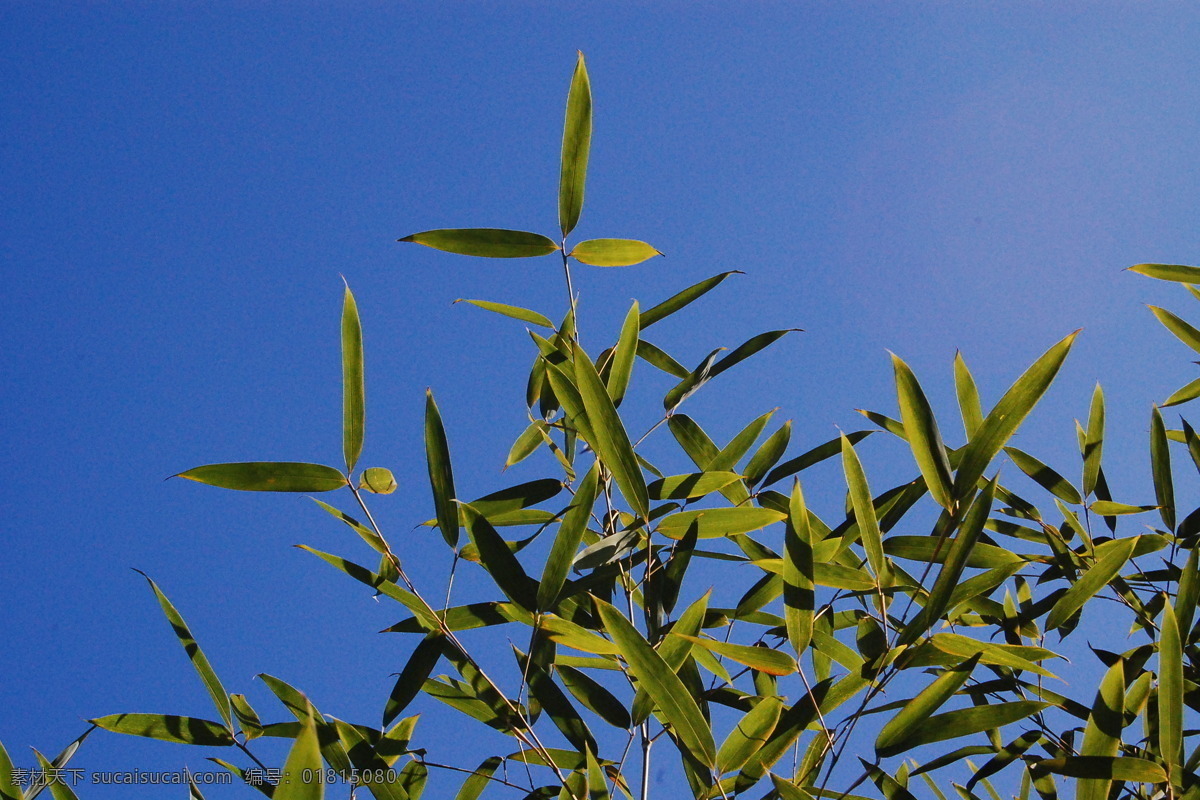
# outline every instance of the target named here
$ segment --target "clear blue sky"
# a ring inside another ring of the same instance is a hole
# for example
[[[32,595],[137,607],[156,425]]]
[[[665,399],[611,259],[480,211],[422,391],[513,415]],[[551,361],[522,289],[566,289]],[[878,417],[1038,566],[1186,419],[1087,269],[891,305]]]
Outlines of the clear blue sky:
[[[595,100],[595,138],[580,237],[625,236],[650,241],[668,256],[623,270],[579,269],[584,344],[598,351],[636,296],[645,306],[718,271],[745,270],[678,322],[664,323],[652,339],[690,365],[712,349],[776,327],[806,328],[689,401],[691,413],[720,439],[770,407],[794,421],[795,452],[863,424],[855,407],[896,413],[887,348],[905,357],[921,377],[954,444],[960,443],[949,366],[960,348],[990,403],[1047,346],[1078,327],[1086,328],[1059,382],[1017,443],[1075,477],[1073,418],[1083,418],[1096,380],[1107,388],[1111,437],[1106,463],[1118,501],[1151,503],[1145,442],[1150,406],[1196,375],[1191,353],[1153,322],[1146,301],[1194,315],[1186,292],[1120,271],[1135,262],[1199,262],[1200,14],[1178,3],[532,4],[6,3],[0,6],[0,252],[6,292],[0,323],[0,413],[4,419],[0,738],[21,765],[31,765],[27,744],[52,753],[83,730],[82,718],[128,710],[210,715],[212,709],[135,567],[154,576],[183,612],[231,691],[246,692],[265,718],[285,717],[253,674],[268,671],[307,691],[327,714],[373,722],[411,643],[376,631],[402,617],[293,545],[301,542],[365,559],[359,544],[302,497],[226,493],[164,477],[215,460],[340,460],[339,275],[357,292],[367,334],[368,426],[364,464],[392,467],[402,488],[377,506],[419,580],[438,585],[446,565],[438,536],[411,528],[432,515],[421,445],[424,388],[433,387],[449,428],[461,494],[475,497],[504,485],[503,456],[524,425],[524,378],[534,354],[521,325],[451,301],[464,296],[504,301],[561,316],[566,296],[554,261],[478,262],[394,241],[413,232],[437,227],[513,227],[554,234],[563,101],[577,48],[587,53]],[[86,769],[206,768],[197,750],[96,734],[76,761]],[[905,451],[878,436],[862,454],[879,488],[911,471]],[[453,743],[463,724],[441,709],[421,722],[431,742]],[[161,788],[78,787],[84,797],[160,797]],[[641,370],[646,425],[668,385]],[[1179,475],[1180,508],[1195,505],[1195,475]],[[820,502],[829,513],[841,502],[831,470]],[[554,473],[545,461],[515,473],[529,479]]]

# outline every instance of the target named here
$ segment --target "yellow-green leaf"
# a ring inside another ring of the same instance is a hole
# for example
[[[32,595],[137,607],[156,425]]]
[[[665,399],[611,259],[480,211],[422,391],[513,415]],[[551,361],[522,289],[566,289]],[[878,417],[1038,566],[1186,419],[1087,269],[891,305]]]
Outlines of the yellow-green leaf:
[[[905,751],[914,746],[910,741],[919,730],[926,727],[927,720],[965,684],[979,660],[979,655],[974,655],[956,666],[945,671],[920,693],[900,707],[898,713],[885,723],[876,740],[875,749],[879,757],[888,757]]]
[[[619,267],[635,265],[662,253],[652,246],[642,241],[623,239],[593,239],[578,243],[568,255],[585,264],[603,267]]]
[[[1182,342],[1200,353],[1200,331],[1190,324],[1168,310],[1154,306],[1148,306],[1152,312],[1164,326]]]
[[[952,506],[950,465],[946,453],[946,449],[929,402],[915,375],[905,362],[893,353],[892,358],[899,405],[905,432],[916,462],[935,502],[948,509]]]
[[[376,467],[365,469],[360,477],[359,488],[377,494],[391,494],[399,487],[393,474],[389,469]]]
[[[1168,264],[1148,264],[1134,265],[1127,270],[1156,279],[1191,284],[1200,284],[1200,267]]]
[[[427,389],[424,428],[424,433],[428,473],[435,507],[437,523],[444,539],[454,549],[457,545],[459,534],[459,513],[455,503],[455,490],[448,443],[441,416],[431,391]]]
[[[559,213],[560,227],[564,238],[575,228],[580,217],[583,204],[592,130],[592,99],[589,79],[583,54],[579,52],[567,100],[562,148],[559,194]]]
[[[1082,575],[1052,607],[1046,619],[1045,628],[1047,632],[1054,630],[1068,621],[1089,600],[1117,575],[1132,555],[1138,542],[1138,537],[1115,540],[1108,552]]]
[[[872,497],[865,473],[855,450],[848,438],[843,435],[841,439],[841,448],[844,472],[859,533],[871,570],[877,581],[884,582],[887,576],[888,568],[884,555],[882,536],[877,519]]]
[[[290,751],[283,768],[282,776],[272,795],[272,800],[320,800],[324,797],[323,768],[322,757],[319,747],[315,721],[311,714],[302,724],[301,730]]]
[[[157,739],[162,741],[205,746],[232,746],[235,742],[232,734],[220,723],[192,717],[160,714],[128,713],[111,715],[91,720],[93,724],[108,731]]]
[[[777,676],[789,675],[797,670],[796,661],[783,652],[764,647],[741,645],[718,640],[684,635],[680,637],[703,647],[718,655],[725,657],[758,671]]]
[[[727,736],[717,752],[716,763],[718,773],[724,774],[741,769],[754,754],[765,744],[776,725],[783,709],[783,703],[778,696],[767,696],[762,699],[741,718]]]
[[[460,298],[454,303],[466,302],[486,310],[550,329],[555,329],[552,321],[540,313],[523,308],[497,302]]]
[[[206,465],[192,469],[174,476],[221,488],[246,491],[295,492],[321,492],[334,490],[348,485],[347,479],[340,471],[328,466],[299,462],[237,462]]]
[[[559,246],[545,236],[529,232],[487,228],[469,229],[436,229],[406,236],[398,241],[416,243],[447,252],[471,256],[498,258],[514,258],[543,256],[559,250]]]
[[[711,538],[749,532],[783,520],[786,515],[773,509],[745,506],[694,510],[672,514],[661,519],[658,524],[658,531],[672,539],[681,539],[694,522],[698,526],[698,538]]]
[[[789,523],[785,530],[783,565],[782,569],[785,625],[789,640],[798,658],[802,658],[811,641],[815,603],[814,536],[811,528],[806,505],[799,481],[795,480],[789,503]]]
[[[365,428],[365,394],[363,345],[361,323],[355,299],[347,284],[345,290],[341,326],[341,336],[343,379],[343,443],[345,460],[348,474],[353,470],[362,452]]]
[[[1159,644],[1158,731],[1159,754],[1166,763],[1174,785],[1182,785],[1183,776],[1180,768],[1182,755],[1184,720],[1184,694],[1183,641],[1177,619],[1169,599],[1164,604]]]
[[[722,489],[741,478],[738,474],[727,471],[707,471],[665,477],[652,482],[648,487],[649,497],[654,500],[673,500],[696,499]]]

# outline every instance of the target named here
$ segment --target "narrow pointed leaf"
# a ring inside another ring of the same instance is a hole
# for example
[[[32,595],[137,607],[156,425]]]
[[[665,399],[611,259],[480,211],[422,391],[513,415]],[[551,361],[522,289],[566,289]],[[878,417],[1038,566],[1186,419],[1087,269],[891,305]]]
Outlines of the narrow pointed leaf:
[[[471,542],[478,550],[480,562],[506,596],[520,607],[532,611],[536,606],[536,587],[505,542],[484,517],[468,504],[460,504]]]
[[[680,500],[700,498],[719,490],[739,480],[741,476],[733,472],[725,471],[708,471],[663,477],[648,485],[649,497],[654,500]]]
[[[1052,607],[1046,619],[1045,628],[1047,633],[1063,625],[1118,574],[1132,555],[1138,540],[1134,537],[1115,541],[1111,550],[1101,559],[1083,574]]]
[[[715,746],[710,728],[692,696],[675,673],[632,625],[615,608],[601,600],[596,600],[597,609],[606,630],[620,649],[633,675],[648,693],[664,719],[671,727],[676,738],[700,763],[710,766],[715,765]]]
[[[588,418],[593,440],[590,442],[607,469],[611,472],[626,501],[643,517],[649,515],[649,500],[645,481],[627,433],[608,393],[586,353],[576,343],[574,349],[574,370],[575,380]]]
[[[764,442],[750,459],[745,468],[744,473],[747,484],[751,486],[757,484],[782,456],[790,441],[792,424],[790,420],[785,423]]]
[[[1083,494],[1088,497],[1095,491],[1100,473],[1105,427],[1105,404],[1103,391],[1099,383],[1093,391],[1083,449],[1084,470],[1083,475]]]
[[[14,778],[14,767],[6,750],[0,744],[0,800],[21,800],[22,793]]]
[[[1060,758],[1039,760],[1033,763],[1033,769],[1043,772],[1049,772],[1075,778],[1101,780],[1106,784],[1111,780],[1145,783],[1165,783],[1167,776],[1162,767],[1150,760],[1133,757],[1072,756]]]
[[[982,408],[976,384],[973,377],[960,352],[956,352],[954,363],[955,388],[961,415],[968,440],[973,437],[982,424],[983,418]]]
[[[712,538],[750,532],[783,520],[787,515],[774,509],[745,507],[702,509],[681,512],[664,517],[659,521],[657,530],[670,538],[679,539],[683,537],[692,525],[696,524],[699,538]]]
[[[455,505],[455,489],[447,438],[440,413],[431,391],[427,390],[424,427],[427,467],[435,506],[437,523],[443,537],[452,549],[457,546],[459,534],[459,512]]]
[[[1165,327],[1181,341],[1195,351],[1200,352],[1200,331],[1190,324],[1168,310],[1154,306],[1149,306],[1150,310]]]
[[[231,746],[235,743],[232,734],[220,723],[192,717],[161,714],[129,713],[111,715],[91,720],[92,724],[108,731],[151,738],[169,742],[207,746]]]
[[[866,476],[853,445],[843,436],[841,440],[843,467],[862,543],[873,574],[877,580],[882,582],[887,574],[887,564],[885,559],[881,533]]]
[[[629,710],[609,690],[582,671],[568,665],[559,665],[556,669],[564,684],[574,697],[583,705],[609,724],[621,730],[627,730],[632,724]]]
[[[453,800],[477,800],[491,781],[490,779],[502,762],[500,757],[493,756],[484,760],[465,781]]]
[[[679,379],[686,379],[690,374],[689,370],[664,351],[644,339],[639,339],[637,347],[637,355],[648,363],[660,370]]]
[[[561,157],[559,196],[559,218],[561,231],[564,238],[575,228],[580,217],[584,200],[586,177],[592,132],[592,99],[589,79],[583,54],[579,52],[567,99]]]
[[[952,506],[950,465],[946,453],[946,449],[929,402],[915,375],[905,362],[893,353],[892,358],[901,417],[909,444],[917,464],[933,499],[945,509]]]
[[[1171,394],[1162,404],[1163,407],[1168,407],[1188,402],[1200,396],[1200,379],[1196,379],[1188,383]]]
[[[577,243],[569,255],[584,264],[603,267],[619,267],[635,265],[662,253],[652,246],[642,241],[623,239],[595,239]]]
[[[430,677],[442,654],[443,644],[443,635],[439,633],[430,633],[425,636],[414,650],[398,677],[385,706],[382,721],[384,727],[389,726],[420,693],[425,681]]]
[[[230,694],[230,700],[235,715],[247,740],[255,738],[262,735],[263,727],[260,719],[243,694]]]
[[[409,235],[398,241],[416,243],[447,252],[471,256],[497,258],[515,258],[543,256],[557,251],[559,247],[550,238],[530,232],[487,228],[470,229],[437,229]]]
[[[364,359],[361,323],[355,299],[347,284],[345,290],[341,326],[341,337],[343,380],[343,446],[347,472],[352,472],[362,452],[365,427],[365,402]]]
[[[1052,494],[1067,503],[1077,505],[1082,503],[1082,498],[1078,490],[1059,473],[1033,456],[1015,447],[1005,447],[1004,451],[1020,470]]]
[[[718,285],[729,276],[735,274],[745,274],[738,270],[732,270],[712,277],[693,285],[662,302],[641,313],[639,327],[643,330],[682,309]]]
[[[324,771],[315,722],[311,715],[305,722],[291,749],[284,765],[281,778],[272,795],[272,800],[321,800],[324,795],[323,775]]]
[[[340,471],[328,466],[299,462],[237,462],[206,465],[192,469],[174,476],[221,488],[245,491],[294,492],[322,492],[334,490],[348,485],[347,479]]]
[[[762,487],[768,486],[782,479],[796,474],[816,464],[840,454],[841,450],[841,438],[839,437],[824,443],[800,455],[781,464],[771,471],[763,482]],[[844,435],[853,444],[857,444],[875,431],[856,431]]]
[[[638,304],[635,300],[625,319],[612,358],[611,367],[606,378],[606,386],[614,403],[619,405],[628,389],[634,364],[636,359],[639,331]]]
[[[790,500],[789,523],[785,530],[783,569],[782,573],[785,623],[789,640],[799,660],[807,650],[812,638],[815,603],[815,584],[813,551],[814,537],[809,523],[808,512],[799,481],[795,480]]]
[[[1158,408],[1153,408],[1150,432],[1150,454],[1156,501],[1163,524],[1168,531],[1175,531],[1175,498],[1169,450],[1164,421]]]
[[[716,759],[716,767],[719,774],[726,774],[741,769],[747,762],[766,742],[777,724],[783,708],[783,704],[779,697],[767,696],[760,701],[738,721],[719,748]]]
[[[907,742],[908,748],[961,737],[995,729],[1024,719],[1050,706],[1050,703],[1030,701],[1012,701],[959,709],[935,715],[929,718],[926,725],[909,735]]]
[[[594,464],[578,485],[573,502],[565,513],[545,564],[537,592],[537,609],[542,610],[553,610],[583,538],[591,513],[599,492],[599,469]]]
[[[590,747],[585,749],[586,757],[587,787],[587,800],[610,800],[610,795],[607,786],[607,779],[605,774],[594,754],[594,748]]]
[[[232,730],[233,720],[229,697],[207,658],[190,631],[185,621],[171,602],[154,581],[142,572],[137,571],[147,580],[155,595],[176,636],[209,694],[227,728]]]
[[[1200,284],[1200,267],[1166,264],[1139,264],[1128,268],[1128,270],[1137,273],[1156,279],[1191,284]]]
[[[483,309],[499,314],[553,330],[555,325],[550,319],[537,312],[524,308],[496,302],[472,299],[460,298],[454,303],[465,302]]]
[[[977,655],[944,672],[914,698],[903,705],[898,713],[887,722],[880,731],[875,743],[876,752],[881,757],[888,757],[915,747],[910,741],[918,731],[926,727],[930,717],[943,705],[966,683],[979,660]]]
[[[1157,697],[1158,713],[1158,741],[1160,755],[1167,765],[1172,781],[1176,785],[1182,785],[1183,778],[1181,767],[1184,721],[1184,697],[1185,685],[1181,631],[1169,598],[1163,608],[1159,646],[1159,684]]]
[[[717,655],[725,657],[758,671],[771,675],[782,676],[794,673],[797,668],[796,661],[785,653],[765,647],[743,645],[712,639],[708,639],[692,636],[682,636],[685,640],[704,647]]]
[[[978,430],[962,451],[953,487],[955,498],[961,498],[972,491],[988,465],[1029,414],[1051,384],[1070,350],[1077,333],[1071,334],[1049,349],[1013,384],[987,416]]]
[[[1079,750],[1081,756],[1112,758],[1119,752],[1124,724],[1125,688],[1125,664],[1123,659],[1118,659],[1108,670],[1101,682],[1085,729],[1082,743]],[[1077,800],[1105,800],[1109,794],[1110,778],[1100,777],[1079,780],[1076,795]]]

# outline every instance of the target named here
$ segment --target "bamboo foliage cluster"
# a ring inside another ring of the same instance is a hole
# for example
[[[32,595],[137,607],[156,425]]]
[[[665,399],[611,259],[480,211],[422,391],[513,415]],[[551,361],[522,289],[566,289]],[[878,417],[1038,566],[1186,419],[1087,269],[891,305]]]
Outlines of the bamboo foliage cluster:
[[[354,295],[345,288],[342,320],[344,469],[312,463],[224,463],[189,469],[179,477],[228,489],[303,493],[348,492],[354,515],[318,500],[318,506],[356,533],[379,558],[375,568],[305,546],[306,550],[389,601],[406,616],[388,629],[413,643],[376,724],[350,723],[319,711],[301,691],[270,675],[260,676],[291,718],[265,724],[243,694],[228,694],[174,605],[152,580],[150,585],[216,707],[217,719],[146,713],[115,714],[91,720],[104,730],[232,751],[213,762],[243,778],[264,765],[252,748],[262,736],[294,740],[277,785],[247,781],[274,800],[324,797],[322,781],[300,778],[335,771],[356,791],[384,800],[448,797],[650,798],[650,764],[666,749],[694,798],[958,797],[1076,797],[1200,798],[1200,737],[1185,725],[1186,708],[1200,712],[1199,510],[1177,513],[1173,473],[1189,461],[1200,471],[1200,438],[1187,422],[1170,430],[1158,406],[1152,410],[1149,449],[1155,501],[1136,505],[1114,500],[1104,473],[1105,397],[1097,385],[1086,422],[1078,425],[1078,481],[1009,443],[1049,388],[1072,348],[1075,332],[1053,345],[988,409],[962,356],[953,363],[963,444],[952,448],[914,371],[893,355],[898,416],[863,411],[871,426],[810,447],[792,448],[790,422],[773,427],[768,411],[721,445],[682,409],[690,395],[790,332],[761,332],[731,350],[715,349],[691,370],[646,338],[648,330],[718,287],[732,272],[717,274],[645,310],[633,303],[615,341],[592,357],[579,336],[571,266],[626,267],[660,254],[644,241],[607,238],[567,244],[582,212],[592,125],[591,91],[581,54],[568,95],[559,194],[560,238],[500,229],[441,229],[400,239],[475,258],[561,257],[570,305],[560,323],[534,310],[483,300],[466,302],[527,324],[534,360],[525,391],[531,419],[511,447],[506,467],[545,451],[555,474],[466,501],[456,492],[450,439],[432,392],[425,399],[425,444],[435,526],[454,557],[480,566],[494,585],[494,600],[447,607],[415,584],[370,506],[397,486],[386,468],[359,469],[365,426],[363,333]],[[499,748],[477,764],[434,764],[414,739],[417,717],[404,714],[421,694],[499,734],[478,738]],[[1069,697],[1054,643],[1075,633],[1086,610],[1100,604],[1119,611],[1104,631],[1120,647],[1092,649],[1106,671],[1095,691]],[[656,425],[635,440],[622,407],[638,364],[673,377]],[[856,448],[868,438],[895,439],[912,479],[880,492],[871,482]],[[821,517],[807,504],[802,473],[828,459],[841,461],[845,511]],[[1131,269],[1148,277],[1183,284],[1200,299],[1200,267],[1146,264]],[[472,646],[480,630],[499,626],[528,646],[505,659]],[[1177,338],[1200,352],[1200,332],[1171,311],[1152,311]],[[736,588],[703,586],[705,561],[750,579]],[[0,749],[0,797],[29,798],[12,780],[12,765]],[[642,448],[648,439],[675,444],[672,464],[650,463]],[[1200,380],[1168,397],[1163,407],[1200,397]],[[538,564],[525,549],[537,539],[550,542]],[[1006,458],[1016,470],[1002,482],[998,462]],[[70,787],[52,784],[55,798],[73,797]],[[53,762],[65,765],[78,741]]]

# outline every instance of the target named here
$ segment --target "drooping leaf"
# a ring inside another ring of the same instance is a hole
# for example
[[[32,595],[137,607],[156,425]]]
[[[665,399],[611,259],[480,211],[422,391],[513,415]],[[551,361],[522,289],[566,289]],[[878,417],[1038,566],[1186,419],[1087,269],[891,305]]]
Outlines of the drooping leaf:
[[[388,727],[420,693],[424,683],[429,677],[441,657],[443,648],[443,635],[439,633],[429,633],[417,645],[398,677],[385,706],[382,721],[383,726]]]
[[[583,54],[579,52],[567,100],[562,148],[559,193],[559,216],[560,226],[564,239],[577,225],[583,205],[592,130],[592,99],[589,79]]]
[[[206,465],[189,470],[175,476],[222,488],[246,491],[296,492],[322,492],[334,490],[348,485],[347,479],[340,471],[328,466],[299,462],[237,462]]]
[[[894,372],[901,417],[909,444],[917,464],[933,499],[944,508],[950,509],[954,503],[951,494],[951,472],[945,446],[930,404],[916,376],[904,361],[892,353]]]
[[[232,746],[235,742],[229,730],[220,723],[192,717],[160,714],[128,713],[106,716],[88,721],[101,728],[113,732],[139,736],[171,742],[207,746]]]
[[[225,690],[207,658],[195,639],[183,618],[171,602],[154,581],[147,575],[139,570],[135,570],[147,580],[155,595],[177,638],[187,654],[192,665],[203,683],[227,728],[232,730],[233,720],[229,695]]]
[[[481,563],[505,595],[520,607],[532,611],[536,606],[536,587],[505,542],[483,516],[470,505],[465,503],[460,505],[471,542],[477,549]]]
[[[473,229],[437,229],[409,235],[397,241],[421,244],[442,251],[471,256],[497,258],[514,258],[544,256],[559,250],[559,246],[547,237],[534,233],[501,229],[477,228]]]
[[[528,309],[496,302],[461,298],[454,303],[465,302],[483,309],[499,314],[553,330],[555,325],[550,319],[539,313]]]
[[[596,746],[595,739],[588,727],[563,691],[553,680],[548,672],[523,653],[517,650],[517,655],[530,695],[550,717],[554,725],[571,745],[578,750],[594,750]]]
[[[944,671],[938,678],[915,697],[903,705],[898,713],[885,723],[878,736],[875,745],[876,753],[881,757],[889,757],[916,746],[909,742],[919,730],[925,727],[929,718],[957,692],[966,682],[979,661],[979,656],[975,655],[955,667]]]
[[[676,738],[700,764],[715,766],[716,749],[711,730],[694,699],[678,676],[632,625],[611,605],[598,599],[594,602],[606,630],[620,649],[632,674],[648,693],[664,719],[671,727]]]
[[[1047,632],[1054,630],[1068,621],[1089,600],[1118,574],[1132,555],[1137,544],[1137,538],[1127,538],[1114,541],[1111,550],[1101,559],[1083,574],[1052,607],[1046,619],[1045,628]]]
[[[348,285],[345,289],[341,325],[341,337],[343,384],[343,446],[347,472],[352,472],[362,452],[365,427],[365,396],[363,343],[361,323],[355,299]]]
[[[635,265],[662,253],[652,246],[642,241],[623,239],[594,239],[578,243],[568,255],[585,264],[603,267],[619,267]]]
[[[639,322],[642,330],[671,315],[685,307],[714,288],[732,274],[745,274],[739,270],[732,270],[712,277],[693,285],[662,302],[641,313]]]
[[[644,339],[639,339],[637,347],[637,355],[648,363],[660,370],[679,379],[683,379],[689,376],[689,370],[664,351]]]
[[[972,491],[988,465],[1028,415],[1049,387],[1065,359],[1079,331],[1071,334],[1049,349],[1024,373],[1019,377],[985,418],[979,429],[962,451],[953,486],[954,497],[961,498]]]
[[[448,443],[440,412],[431,391],[427,390],[426,398],[424,432],[428,474],[432,491],[438,526],[444,539],[451,548],[457,548],[459,533],[459,513],[454,501],[456,497]]]
[[[587,354],[575,342],[574,349],[574,378],[592,430],[592,445],[600,459],[611,473],[626,500],[643,518],[649,515],[649,501],[644,477],[625,428],[606,389]]]

